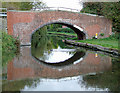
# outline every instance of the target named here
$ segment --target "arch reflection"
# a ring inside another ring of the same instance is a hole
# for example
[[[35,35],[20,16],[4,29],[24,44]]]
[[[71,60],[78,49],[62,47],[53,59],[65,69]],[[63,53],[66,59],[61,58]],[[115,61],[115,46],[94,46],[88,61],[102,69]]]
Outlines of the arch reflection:
[[[76,61],[79,61],[79,63],[84,56],[85,56],[85,52],[83,51],[77,51],[73,56],[68,59],[67,59],[64,61],[56,62],[52,63],[46,62],[42,60],[41,60],[38,58],[34,56],[33,56],[37,61],[42,62],[42,63],[50,66],[55,66],[56,67],[63,66],[61,67],[65,66],[69,66],[68,65],[76,63]]]

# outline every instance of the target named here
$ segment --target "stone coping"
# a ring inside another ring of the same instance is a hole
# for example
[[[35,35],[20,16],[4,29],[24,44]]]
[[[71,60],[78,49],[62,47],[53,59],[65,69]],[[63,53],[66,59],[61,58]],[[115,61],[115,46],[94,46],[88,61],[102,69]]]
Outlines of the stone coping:
[[[92,16],[105,17],[103,16],[102,16],[94,14],[85,13],[81,13],[79,10],[79,12],[75,12],[62,10],[6,10],[9,12],[36,12],[36,13],[49,11],[55,11],[68,12],[76,13],[84,15]]]
[[[76,42],[73,40],[67,40],[63,41],[67,44],[71,44],[70,45],[83,47],[95,50],[97,51],[101,51],[109,53],[115,55],[120,56],[120,53],[118,49],[114,49],[105,47],[99,45],[95,45],[86,43]]]

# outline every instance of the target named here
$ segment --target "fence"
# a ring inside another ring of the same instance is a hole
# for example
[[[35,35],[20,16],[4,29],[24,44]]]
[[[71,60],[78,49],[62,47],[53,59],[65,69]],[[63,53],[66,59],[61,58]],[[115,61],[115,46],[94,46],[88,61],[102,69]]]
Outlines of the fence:
[[[7,8],[0,8],[0,30],[7,32]]]

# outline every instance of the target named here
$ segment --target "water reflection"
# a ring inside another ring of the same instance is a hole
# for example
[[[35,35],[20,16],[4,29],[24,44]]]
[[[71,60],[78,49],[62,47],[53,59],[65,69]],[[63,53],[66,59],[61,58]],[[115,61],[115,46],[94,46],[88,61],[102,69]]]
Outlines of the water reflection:
[[[36,87],[32,86],[31,87],[25,86],[25,88],[21,90],[24,91],[53,91],[51,90],[58,91],[62,91],[60,90],[69,91],[97,91],[95,90],[100,91],[106,91],[110,90],[107,88],[103,89],[99,88],[95,87],[97,88],[91,87],[86,87],[84,83],[82,82],[84,82],[83,77],[84,76],[76,76],[72,77],[68,77],[60,79],[42,79],[44,78],[40,79],[40,81],[37,85]]]
[[[113,58],[112,61],[112,69],[106,72],[102,73],[98,73],[94,75],[87,75],[83,77],[84,82],[87,87],[91,86],[92,87],[96,87],[96,86],[100,88],[105,89],[106,87],[111,91],[114,93],[114,92],[117,93],[115,92],[120,92],[120,77],[119,79],[120,75],[120,59]]]
[[[111,57],[103,55],[98,53],[96,57],[96,52],[92,51],[86,51],[80,48],[81,49],[78,48],[76,49],[69,46],[62,46],[63,43],[59,41],[55,40],[54,45],[52,40],[46,43],[39,42],[43,44],[44,45],[37,45],[31,48],[32,47],[21,47],[20,54],[19,56],[15,57],[12,61],[7,64],[7,69],[6,74],[2,77],[4,78],[3,83],[3,91],[35,91],[33,90],[40,91],[90,91],[88,90],[93,91],[98,90],[96,91],[103,90],[114,90],[113,88],[117,89],[115,90],[120,90],[119,86],[120,84],[118,82],[120,81],[119,77],[120,73],[119,68],[120,64],[118,63],[117,65],[115,64],[112,65],[112,62]],[[54,53],[55,52],[59,52],[58,49],[61,52],[68,53],[69,57],[64,58],[64,60],[59,60],[57,57],[58,61],[53,61],[58,63],[53,63],[48,56]],[[46,53],[48,54],[46,56],[45,52]],[[41,61],[40,57],[41,58],[43,59]],[[46,40],[48,40],[47,37]],[[49,50],[53,49],[52,50],[52,51]],[[32,55],[31,54],[32,51]]]
[[[55,38],[47,37],[41,37],[39,41],[40,42],[35,42],[37,41],[33,39],[32,44],[31,50],[32,56],[33,56],[38,59],[44,61],[48,63],[55,63],[66,60],[67,59],[68,59],[73,56],[73,55],[76,51],[76,49],[62,49],[65,47],[63,42],[60,42],[62,41],[58,39],[60,38],[54,37]]]
[[[111,63],[111,58],[106,56],[100,56],[99,54],[97,58],[96,58],[94,53],[86,52],[86,54],[82,60],[79,60],[81,61],[77,63],[72,65],[65,66],[61,68],[57,67],[55,68],[42,63],[43,62],[37,62],[30,54],[30,47],[21,47],[21,55],[18,55],[20,56],[14,58],[11,62],[8,63],[7,68],[7,79],[9,80],[13,80],[29,78],[38,77],[57,78],[59,78],[71,76],[76,76],[82,74],[90,73],[103,72],[111,69],[112,64]],[[78,58],[80,58],[79,56]]]
[[[46,57],[45,58],[47,59],[45,59],[42,57],[38,58],[41,60],[43,60],[48,63],[59,63],[61,61],[65,61],[63,60],[68,59],[72,57],[75,51],[75,49],[62,49],[59,45],[57,49],[53,49],[49,50],[52,51],[50,53],[46,52],[44,52],[44,54]]]

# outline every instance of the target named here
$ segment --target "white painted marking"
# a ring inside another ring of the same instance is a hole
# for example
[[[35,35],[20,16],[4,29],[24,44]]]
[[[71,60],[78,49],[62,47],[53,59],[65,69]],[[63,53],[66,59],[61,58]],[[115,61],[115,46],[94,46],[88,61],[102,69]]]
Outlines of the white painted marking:
[[[82,61],[83,59],[84,58],[80,58],[80,59],[74,62],[74,64],[76,64]]]
[[[81,31],[82,31],[84,30],[80,27],[76,25],[73,25],[73,26]]]

